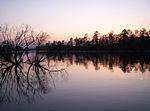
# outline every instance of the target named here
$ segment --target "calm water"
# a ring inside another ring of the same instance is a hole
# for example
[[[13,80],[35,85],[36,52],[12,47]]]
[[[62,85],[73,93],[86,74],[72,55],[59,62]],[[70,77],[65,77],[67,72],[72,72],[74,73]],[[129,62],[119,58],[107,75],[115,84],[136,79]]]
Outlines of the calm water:
[[[132,55],[96,54],[91,54],[85,53],[87,54],[48,54],[50,55],[42,54],[34,56],[30,56],[30,60],[29,62],[24,55],[25,62],[21,63],[20,68],[7,62],[6,64],[1,58],[1,67],[0,74],[1,72],[0,85],[0,111],[101,111],[150,111],[150,59],[149,55]],[[41,62],[36,64],[36,60]],[[31,60],[34,64],[30,64]],[[5,64],[3,67],[2,63]],[[19,77],[16,76],[19,75]]]

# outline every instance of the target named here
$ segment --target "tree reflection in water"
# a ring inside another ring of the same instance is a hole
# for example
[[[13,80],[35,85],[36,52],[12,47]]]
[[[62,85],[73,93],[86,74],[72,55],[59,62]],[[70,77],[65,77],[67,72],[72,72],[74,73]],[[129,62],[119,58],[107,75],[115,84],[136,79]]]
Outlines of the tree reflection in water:
[[[87,70],[91,64],[89,63],[92,63],[95,68],[95,70],[99,70],[101,66],[102,67],[105,67],[110,70],[113,71],[115,66],[119,68],[125,73],[130,73],[132,71],[140,72],[144,73],[146,71],[150,71],[150,55],[148,52],[147,54],[143,53],[138,53],[132,54],[134,53],[127,54],[121,53],[117,54],[99,53],[72,53],[66,54],[64,53],[60,54],[57,53],[53,54],[47,54],[47,56],[52,57],[54,61],[60,61],[68,63],[66,64],[74,65],[72,64],[80,65],[84,65]]]
[[[0,60],[0,102],[1,104],[5,104],[13,102],[18,103],[33,103],[36,97],[41,97],[41,94],[49,93],[47,92],[51,91],[51,89],[55,87],[55,81],[59,79],[61,79],[66,80],[67,76],[66,70],[62,68],[58,69],[55,70],[55,66],[48,67],[48,65],[46,61],[47,57],[43,55],[35,53],[24,53],[20,51],[21,52],[14,52],[2,54]]]
[[[116,67],[120,68],[124,73],[129,73],[132,71],[141,72],[143,73],[147,71],[150,71],[150,61],[149,54],[112,54],[84,53],[50,53],[52,54],[46,53],[40,53],[34,52],[30,53],[28,52],[14,51],[16,52],[5,53],[1,55],[0,62],[0,103],[3,104],[12,102],[19,103],[33,103],[37,97],[41,97],[41,94],[45,94],[51,91],[51,89],[55,87],[55,82],[60,79],[65,81],[68,77],[68,75],[63,65],[59,68],[56,66],[60,65],[60,61],[61,62],[65,65],[69,66],[74,64],[79,65],[83,65],[86,67],[85,68],[89,69],[91,64],[95,67],[95,70],[99,70],[101,67],[105,67],[110,70],[113,71],[115,66]],[[56,64],[51,65],[52,62]]]

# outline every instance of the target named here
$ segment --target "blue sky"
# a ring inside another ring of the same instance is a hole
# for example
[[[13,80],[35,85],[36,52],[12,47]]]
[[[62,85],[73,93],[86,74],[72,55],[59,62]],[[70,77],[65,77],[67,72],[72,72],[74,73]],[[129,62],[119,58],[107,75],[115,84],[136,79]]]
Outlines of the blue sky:
[[[129,28],[134,30],[136,29],[140,29],[143,27],[150,29],[150,0],[0,0],[0,24],[18,25],[23,24],[28,24],[30,25],[37,30],[44,31],[48,32],[51,36],[51,39],[68,39],[71,37],[77,37],[75,36],[82,37],[85,33],[89,33],[91,37],[96,29],[97,30],[102,34],[106,33],[113,30],[113,31],[117,33],[121,31],[121,30],[125,28]]]

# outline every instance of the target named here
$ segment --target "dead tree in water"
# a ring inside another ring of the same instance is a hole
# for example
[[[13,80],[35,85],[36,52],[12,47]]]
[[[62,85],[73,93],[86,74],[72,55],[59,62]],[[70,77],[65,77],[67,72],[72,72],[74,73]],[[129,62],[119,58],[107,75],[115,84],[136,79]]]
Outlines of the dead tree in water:
[[[29,50],[41,45],[42,44],[46,41],[46,39],[49,35],[47,33],[43,32],[37,33],[28,25],[21,25],[18,27],[11,27],[7,25],[3,25],[5,26],[0,26],[0,50],[3,58],[4,58],[10,62],[12,62],[14,64],[18,64],[22,61],[22,57],[24,52],[28,52]]]

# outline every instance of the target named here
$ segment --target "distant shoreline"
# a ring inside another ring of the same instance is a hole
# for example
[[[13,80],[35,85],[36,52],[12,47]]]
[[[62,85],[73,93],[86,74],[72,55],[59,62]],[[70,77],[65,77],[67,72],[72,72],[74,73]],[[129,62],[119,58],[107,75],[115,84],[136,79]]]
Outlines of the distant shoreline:
[[[125,53],[129,53],[127,54],[132,53],[130,54],[137,53],[135,54],[140,53],[146,53],[150,54],[150,50],[141,50],[143,51],[139,50],[138,51],[132,50],[125,51],[123,50],[90,50],[86,51],[76,50],[65,50],[67,51],[63,50],[59,50],[55,51],[54,50],[50,51],[44,50],[38,50],[38,52],[42,52],[45,53],[43,52],[48,53],[123,53],[121,54]]]
[[[46,50],[42,49],[29,49],[27,50],[19,50],[16,52],[23,52],[28,53],[26,52],[31,53],[29,52],[33,53],[31,52],[40,53],[47,53],[51,54],[49,53],[54,54],[61,54],[59,53],[64,54],[74,54],[81,53],[82,54],[86,53],[93,54],[91,53],[96,54],[150,54],[150,50],[48,50],[44,49]],[[12,50],[12,52],[15,52],[15,50]],[[4,52],[7,53],[9,52]]]

